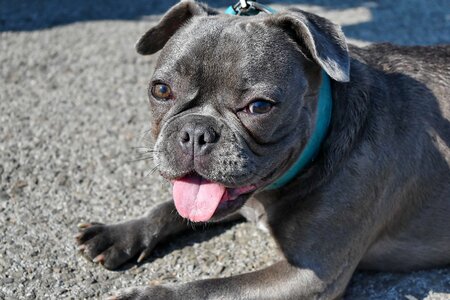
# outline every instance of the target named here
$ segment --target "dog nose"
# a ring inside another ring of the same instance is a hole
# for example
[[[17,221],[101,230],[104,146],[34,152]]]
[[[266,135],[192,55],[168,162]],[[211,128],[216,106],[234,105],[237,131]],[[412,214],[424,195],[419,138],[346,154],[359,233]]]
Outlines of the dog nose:
[[[195,123],[187,123],[182,129],[179,134],[179,142],[182,150],[185,154],[189,154],[195,156],[204,155],[210,152],[219,139],[219,135],[215,129],[210,125]]]

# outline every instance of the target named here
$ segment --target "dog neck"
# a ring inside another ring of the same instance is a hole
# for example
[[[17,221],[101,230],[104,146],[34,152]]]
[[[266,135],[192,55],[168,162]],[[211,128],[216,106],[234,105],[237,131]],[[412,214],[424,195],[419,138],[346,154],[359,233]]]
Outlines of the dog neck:
[[[265,188],[267,190],[273,190],[284,186],[294,178],[309,164],[313,161],[320,149],[323,141],[325,139],[330,125],[332,112],[332,99],[330,77],[322,70],[322,80],[319,92],[319,97],[317,107],[317,113],[315,129],[302,152],[292,166],[279,178],[274,182]]]

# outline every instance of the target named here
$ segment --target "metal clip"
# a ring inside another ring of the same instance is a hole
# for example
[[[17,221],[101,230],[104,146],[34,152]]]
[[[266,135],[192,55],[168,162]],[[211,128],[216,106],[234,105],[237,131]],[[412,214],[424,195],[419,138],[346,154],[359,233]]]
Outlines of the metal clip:
[[[240,0],[240,4],[241,8],[245,9],[249,6],[246,0]]]
[[[232,8],[234,11],[236,15],[255,15],[261,12],[263,12],[267,14],[273,14],[275,11],[271,8],[265,5],[259,3],[255,1],[240,0],[239,2],[232,6]]]

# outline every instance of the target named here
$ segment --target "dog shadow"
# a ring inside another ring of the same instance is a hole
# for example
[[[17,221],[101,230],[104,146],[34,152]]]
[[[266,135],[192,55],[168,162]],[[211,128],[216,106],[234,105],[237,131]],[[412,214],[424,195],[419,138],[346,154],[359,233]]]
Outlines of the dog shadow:
[[[430,270],[425,270],[406,273],[379,272],[371,271],[357,271],[353,276],[343,298],[345,300],[374,299],[392,300],[405,299],[409,300],[430,299],[447,299],[450,292],[450,265],[446,268],[438,268]]]
[[[342,26],[347,37],[368,42],[391,42],[404,45],[450,43],[450,22],[448,22],[448,9],[441,9],[447,5],[446,0],[399,0],[395,1],[387,0],[348,0],[344,1],[326,0],[285,0],[275,1],[258,1],[266,4],[289,5],[310,5],[319,6],[327,10],[340,11],[348,9],[365,8],[370,12],[371,19],[363,22]],[[135,0],[131,2],[118,0],[99,0],[95,1],[85,0],[76,1],[66,0],[31,0],[27,2],[0,0],[0,32],[9,31],[34,31],[79,22],[109,20],[126,20],[151,19],[166,12],[169,8],[178,2],[178,0],[159,1],[151,0]],[[236,0],[201,1],[222,9],[238,1]]]
[[[195,225],[190,229],[182,234],[173,235],[168,237],[163,241],[157,245],[149,256],[141,262],[137,263],[138,255],[129,262],[113,271],[125,271],[135,267],[140,267],[146,264],[154,262],[155,260],[163,257],[175,251],[201,243],[205,242],[224,233],[229,230],[234,226],[245,221],[242,219],[240,220],[232,221],[219,224]]]

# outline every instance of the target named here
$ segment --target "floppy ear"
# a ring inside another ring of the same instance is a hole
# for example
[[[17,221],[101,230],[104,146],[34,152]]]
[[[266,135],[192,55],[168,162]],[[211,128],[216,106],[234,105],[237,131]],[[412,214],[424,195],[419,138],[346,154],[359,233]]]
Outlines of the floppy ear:
[[[302,51],[306,51],[305,55],[314,61],[333,79],[340,82],[349,82],[350,63],[348,53],[348,49],[345,37],[340,27],[328,20],[313,14],[308,13],[298,9],[293,9],[276,14],[271,18],[266,21],[284,29],[299,45]]]
[[[219,13],[203,4],[188,0],[189,1],[182,1],[171,8],[163,17],[157,25],[149,29],[139,40],[136,45],[136,49],[139,54],[146,55],[155,53],[163,48],[172,35],[184,25],[190,19],[195,16],[200,16],[215,15]]]

